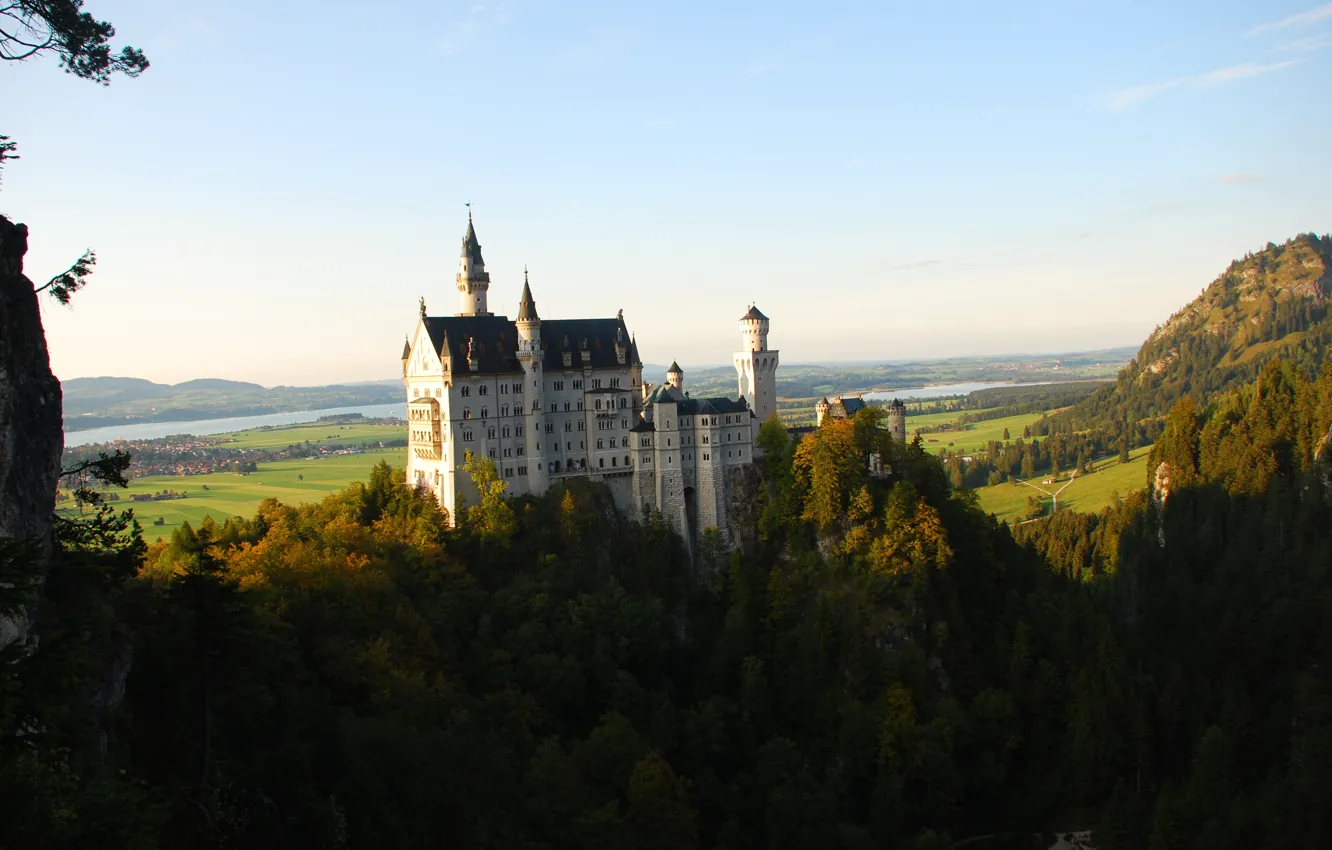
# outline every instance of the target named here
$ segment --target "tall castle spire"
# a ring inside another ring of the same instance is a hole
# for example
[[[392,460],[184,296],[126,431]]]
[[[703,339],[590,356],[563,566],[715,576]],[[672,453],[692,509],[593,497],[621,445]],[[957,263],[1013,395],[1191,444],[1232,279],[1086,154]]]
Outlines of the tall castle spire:
[[[479,241],[476,236],[469,203],[468,208],[468,226],[463,240],[456,282],[460,297],[459,316],[478,315],[490,315],[487,306],[487,295],[490,279],[486,271]]]

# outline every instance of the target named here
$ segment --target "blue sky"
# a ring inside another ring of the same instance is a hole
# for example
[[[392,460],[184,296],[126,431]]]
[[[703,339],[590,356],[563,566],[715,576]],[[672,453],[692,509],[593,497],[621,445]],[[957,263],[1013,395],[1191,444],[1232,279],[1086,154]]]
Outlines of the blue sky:
[[[455,312],[454,273],[469,200],[491,274],[491,310],[514,315],[525,263],[543,316],[612,315],[622,307],[646,360],[694,367],[728,362],[750,300],[773,318],[772,342],[789,362],[1076,350],[1136,343],[1242,253],[1305,231],[1332,231],[1332,4],[1293,2],[778,3],[294,2],[168,3],[157,0],[89,0],[88,7],[153,61],[145,75],[103,88],[62,75],[53,59],[0,67],[1,131],[19,140],[23,159],[6,168],[0,210],[30,224],[29,276],[45,279],[90,245],[100,256],[96,278],[71,309],[43,309],[58,376],[129,375],[171,382],[210,375],[272,384],[391,378],[421,295],[435,314]]]

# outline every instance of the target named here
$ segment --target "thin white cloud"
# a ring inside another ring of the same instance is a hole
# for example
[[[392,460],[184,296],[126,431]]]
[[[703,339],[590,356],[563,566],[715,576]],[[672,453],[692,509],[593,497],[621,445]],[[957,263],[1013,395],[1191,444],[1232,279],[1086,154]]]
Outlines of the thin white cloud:
[[[458,22],[436,42],[437,49],[444,55],[453,56],[463,54],[477,38],[485,31],[503,26],[509,22],[510,18],[506,4],[500,0],[481,0],[469,8],[466,16]]]
[[[1295,14],[1279,20],[1266,23],[1253,28],[1246,35],[1253,36],[1272,31],[1285,29],[1296,26],[1303,26],[1316,23],[1325,20],[1332,19],[1332,3],[1327,3],[1317,7]]]
[[[1111,94],[1106,100],[1105,107],[1111,110],[1122,110],[1139,104],[1167,91],[1178,89],[1206,89],[1232,82],[1264,75],[1298,64],[1301,60],[1293,59],[1279,62],[1263,64],[1249,62],[1171,80],[1141,85],[1120,90]]]
[[[1281,49],[1290,52],[1306,53],[1320,50],[1332,43],[1328,36],[1322,35],[1316,35],[1299,39],[1281,46]]]

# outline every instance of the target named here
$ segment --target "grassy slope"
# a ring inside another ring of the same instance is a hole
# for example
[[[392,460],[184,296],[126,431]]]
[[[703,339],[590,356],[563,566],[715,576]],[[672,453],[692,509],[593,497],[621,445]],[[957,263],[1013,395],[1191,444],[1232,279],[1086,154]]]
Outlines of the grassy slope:
[[[290,445],[308,442],[324,445],[344,445],[406,438],[406,430],[404,425],[376,425],[370,424],[338,425],[326,423],[309,423],[265,430],[258,429],[215,435],[211,438],[227,439],[233,441],[226,444],[227,448],[282,449]]]
[[[406,448],[398,448],[359,454],[261,464],[258,472],[248,475],[221,473],[193,476],[155,476],[133,480],[128,489],[120,491],[121,501],[112,504],[118,507],[133,507],[148,542],[165,539],[186,520],[195,526],[208,514],[219,522],[230,516],[252,517],[259,503],[266,498],[275,498],[286,504],[296,505],[316,501],[354,481],[368,479],[371,468],[382,459],[399,469],[406,464]],[[159,492],[163,490],[186,492],[189,497],[178,500],[136,503],[129,501],[132,494]],[[165,526],[153,526],[153,522],[158,517],[165,519]]]
[[[934,433],[922,435],[926,448],[936,455],[941,448],[948,448],[950,452],[967,451],[984,448],[989,441],[1002,441],[1005,427],[1010,430],[1010,439],[1014,440],[1022,436],[1024,427],[1040,418],[1041,414],[1029,413],[974,423],[969,430]],[[908,440],[912,437],[916,428],[954,421],[960,414],[953,412],[906,417]]]
[[[1115,456],[1096,462],[1094,473],[1081,475],[1060,495],[1060,510],[1069,509],[1084,512],[1096,512],[1112,503],[1116,493],[1121,497],[1146,487],[1148,446],[1132,450],[1130,463],[1121,464]],[[1019,521],[1025,518],[1028,497],[1040,494],[1031,488],[1012,481],[997,485],[977,490],[981,506],[985,511],[994,513],[1002,520]],[[1056,487],[1040,483],[1048,476],[1042,475],[1029,480],[1034,484],[1047,490],[1054,490],[1066,483],[1067,475]]]

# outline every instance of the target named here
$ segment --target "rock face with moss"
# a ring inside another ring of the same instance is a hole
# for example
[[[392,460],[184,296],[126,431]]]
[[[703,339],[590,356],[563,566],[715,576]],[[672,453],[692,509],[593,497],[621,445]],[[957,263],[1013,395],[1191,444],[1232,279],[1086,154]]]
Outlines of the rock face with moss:
[[[27,227],[0,216],[0,537],[36,538],[44,556],[50,552],[51,524],[63,439],[60,384],[52,373],[36,294],[30,280],[23,274],[23,258],[27,249]],[[26,634],[27,622],[0,619],[0,648]]]

